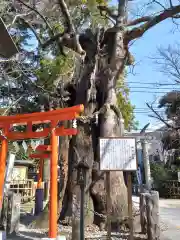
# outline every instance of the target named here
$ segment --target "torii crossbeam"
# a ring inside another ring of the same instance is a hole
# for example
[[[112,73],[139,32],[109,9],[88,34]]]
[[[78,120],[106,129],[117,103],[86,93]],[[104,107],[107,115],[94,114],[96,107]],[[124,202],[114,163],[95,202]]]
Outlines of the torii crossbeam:
[[[58,127],[58,122],[60,121],[71,120],[76,119],[79,115],[84,109],[84,105],[73,106],[73,107],[55,110],[50,111],[46,112],[41,112],[28,114],[24,114],[12,116],[0,116],[0,127],[2,132],[0,136],[1,143],[0,162],[0,209],[2,206],[4,181],[5,175],[6,161],[8,149],[8,141],[22,140],[29,139],[34,139],[50,137],[51,142],[50,146],[51,150],[50,169],[50,198],[49,221],[49,238],[54,240],[57,236],[57,218],[54,216],[57,216],[57,179],[58,175],[57,171],[58,163],[58,136],[73,135],[77,135],[77,129],[72,128],[70,129],[66,129],[62,126]],[[33,131],[32,126],[34,124],[39,124],[41,123],[49,123],[49,127],[43,129],[42,131],[36,132]],[[15,126],[22,125],[26,125],[26,131],[22,132],[14,131],[13,128],[14,124]]]

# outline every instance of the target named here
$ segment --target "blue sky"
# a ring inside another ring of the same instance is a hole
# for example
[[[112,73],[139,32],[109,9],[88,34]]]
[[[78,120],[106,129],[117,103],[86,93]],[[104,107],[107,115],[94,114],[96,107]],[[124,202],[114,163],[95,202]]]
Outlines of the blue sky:
[[[135,114],[136,118],[139,122],[139,128],[143,127],[146,123],[150,122],[151,126],[157,126],[160,122],[155,119],[148,116],[150,112],[146,105],[146,101],[147,102],[151,103],[157,98],[164,95],[163,93],[154,93],[157,92],[168,92],[167,88],[171,89],[175,86],[164,87],[164,90],[158,86],[160,89],[157,88],[156,83],[174,83],[174,82],[158,70],[157,66],[151,58],[157,56],[157,47],[168,47],[169,44],[173,45],[173,44],[177,43],[180,34],[179,30],[175,30],[175,26],[171,20],[166,20],[151,29],[141,38],[136,41],[130,49],[134,56],[137,63],[134,70],[135,74],[129,74],[127,80],[129,82],[130,92],[130,97],[132,104],[136,106]],[[140,0],[135,1],[136,5],[143,2]],[[113,0],[112,5],[118,1]],[[178,3],[177,0],[174,0],[173,3]],[[180,86],[175,87],[180,89]],[[144,2],[147,1],[149,0],[144,0]]]
[[[136,117],[139,122],[141,127],[150,121],[152,124],[157,124],[157,121],[155,119],[148,117],[147,111],[149,111],[146,105],[146,102],[152,103],[157,97],[164,95],[163,93],[155,93],[156,92],[168,92],[167,87],[163,88],[167,88],[163,90],[161,89],[164,87],[156,88],[156,85],[150,84],[143,84],[146,83],[174,83],[172,80],[159,71],[158,67],[150,57],[154,57],[157,56],[157,47],[166,47],[170,44],[176,43],[180,34],[178,31],[172,34],[172,29],[174,28],[173,24],[171,20],[167,20],[162,23],[156,26],[150,30],[140,39],[132,46],[131,50],[138,64],[136,66],[134,70],[136,75],[128,74],[128,80],[131,91],[130,98],[132,103],[136,106]],[[147,113],[139,113],[144,109]],[[133,92],[139,90],[145,92]],[[139,84],[131,83],[133,82],[139,82]],[[142,89],[137,87],[148,87]],[[170,85],[169,89],[174,89]],[[153,91],[154,93],[148,93]]]

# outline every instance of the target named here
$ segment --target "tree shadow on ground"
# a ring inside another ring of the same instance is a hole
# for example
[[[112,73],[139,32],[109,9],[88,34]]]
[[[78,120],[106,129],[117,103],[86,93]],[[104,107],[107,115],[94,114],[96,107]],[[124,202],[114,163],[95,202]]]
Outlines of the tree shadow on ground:
[[[29,228],[32,223],[37,217],[29,213],[23,212],[21,212],[20,220],[20,224],[19,228],[20,228],[18,233],[13,232],[12,234],[8,234],[7,237],[8,240],[32,240],[45,238],[47,237],[47,233],[41,232],[43,233],[32,231],[34,230],[29,229]]]
[[[36,216],[35,216],[29,213],[23,212],[22,214],[21,212],[20,221],[23,225],[28,226],[38,217]]]
[[[17,234],[13,233],[13,234],[7,236],[7,239],[10,240],[22,240],[26,239],[27,240],[31,240],[46,238],[47,236],[47,234],[43,233],[31,232],[21,231],[21,232]]]

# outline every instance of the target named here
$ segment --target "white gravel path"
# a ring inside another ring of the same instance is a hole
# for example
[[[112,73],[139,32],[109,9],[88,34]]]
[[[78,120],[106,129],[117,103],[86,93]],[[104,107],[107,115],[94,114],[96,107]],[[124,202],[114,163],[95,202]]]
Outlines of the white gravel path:
[[[19,229],[19,233],[15,234],[13,234],[7,237],[8,240],[25,240],[23,239],[31,240],[29,239],[33,240],[40,239],[47,237],[46,231],[34,229],[28,229],[27,226],[21,224]]]
[[[38,229],[32,229],[28,228],[28,226],[33,219],[33,216],[29,214],[29,215],[24,216],[19,227],[19,233],[15,235],[15,234],[12,235],[7,237],[7,239],[12,240],[23,240],[27,239],[30,240],[34,240],[38,239],[47,238],[47,229],[41,230],[43,229],[36,230]],[[95,228],[91,229],[91,226],[87,234],[88,239],[102,239],[102,236],[105,236],[106,232],[101,232],[99,231]],[[140,208],[139,207],[139,198],[137,197],[133,197],[133,201],[136,209]],[[71,228],[69,227],[61,227],[63,228],[59,230],[70,234],[71,234]],[[115,237],[115,235],[113,239],[122,239],[120,236],[118,237],[119,236]],[[172,239],[175,240],[177,239]],[[119,235],[118,233],[117,235]],[[180,238],[178,239],[179,240]]]

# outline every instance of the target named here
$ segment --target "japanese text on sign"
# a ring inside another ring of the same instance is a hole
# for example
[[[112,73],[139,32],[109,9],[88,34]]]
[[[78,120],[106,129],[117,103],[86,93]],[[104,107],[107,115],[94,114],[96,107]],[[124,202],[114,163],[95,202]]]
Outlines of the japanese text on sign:
[[[136,143],[135,138],[101,138],[99,139],[100,149],[100,170],[105,170],[109,171],[114,170],[121,171],[136,171],[137,169],[137,164],[136,147]]]

